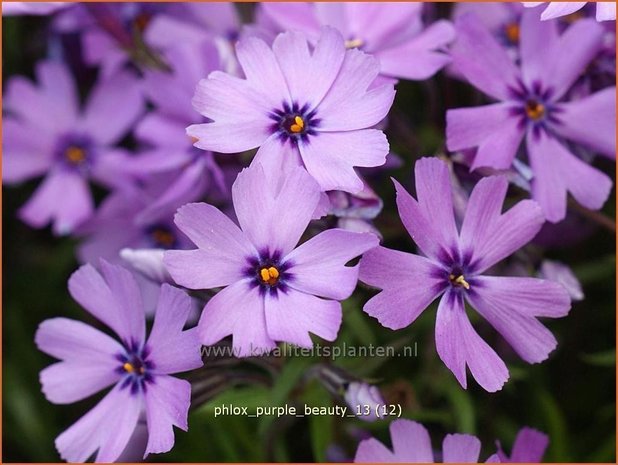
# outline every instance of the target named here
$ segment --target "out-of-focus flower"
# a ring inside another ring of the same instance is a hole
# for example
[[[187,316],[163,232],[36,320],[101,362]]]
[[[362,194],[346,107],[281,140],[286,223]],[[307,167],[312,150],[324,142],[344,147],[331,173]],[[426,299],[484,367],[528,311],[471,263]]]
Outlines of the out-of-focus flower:
[[[2,2],[1,7],[3,16],[26,15],[46,15],[68,7],[72,6],[72,3],[66,2]]]
[[[581,284],[573,272],[570,267],[561,262],[549,260],[543,260],[539,270],[539,277],[559,283],[567,290],[572,300],[576,301],[580,301],[584,299],[584,295]]]
[[[119,256],[135,270],[151,280],[160,283],[173,283],[172,279],[165,267],[163,261],[165,249],[137,249],[125,248],[119,251]]]
[[[422,17],[424,3],[388,2],[321,2],[311,3],[263,2],[259,5],[264,14],[257,18],[267,17],[268,23],[276,27],[276,32],[295,30],[305,33],[312,43],[317,43],[321,33],[321,26],[330,26],[338,29],[343,36],[347,48],[357,48],[377,57],[380,63],[380,74],[387,77],[420,80],[429,78],[447,64],[451,60],[445,52],[446,47],[454,38],[455,32],[451,23],[443,19],[424,28]]]
[[[134,157],[131,164],[132,172],[147,179],[155,174],[166,173],[173,177],[168,187],[153,200],[152,209],[169,210],[169,205],[173,206],[173,212],[180,206],[179,200],[188,196],[197,199],[214,186],[220,190],[226,190],[223,175],[216,163],[211,152],[200,150],[194,147],[191,138],[187,136],[185,128],[193,123],[204,121],[192,107],[191,101],[197,84],[202,77],[219,68],[220,62],[217,50],[212,42],[203,42],[198,45],[184,45],[176,47],[165,53],[166,62],[171,66],[172,72],[152,70],[146,71],[143,83],[145,96],[155,105],[155,110],[147,114],[138,124],[135,131],[137,139],[148,146],[141,154]]]
[[[354,170],[354,166],[374,167],[383,164],[388,151],[388,143],[382,131],[370,128],[384,118],[391,106],[395,93],[392,84],[372,85],[379,72],[379,60],[356,49],[346,50],[342,36],[334,28],[323,28],[319,41],[311,52],[304,34],[297,32],[281,33],[274,41],[272,49],[262,40],[252,37],[240,41],[237,45],[237,56],[247,79],[241,79],[216,71],[200,82],[194,100],[194,107],[213,122],[190,126],[186,132],[197,139],[195,147],[225,153],[235,153],[260,147],[254,161],[262,164],[268,173],[288,172],[296,166],[304,166],[319,184],[322,190],[342,190],[355,193],[363,189],[363,183]]]
[[[376,386],[363,382],[354,381],[349,384],[345,392],[344,397],[345,401],[355,413],[359,410],[361,415],[356,416],[361,420],[371,422],[383,417],[381,416],[379,406],[385,406],[385,402],[379,390]]]
[[[83,266],[70,277],[69,292],[90,314],[112,329],[119,336],[120,342],[84,323],[64,318],[55,318],[42,322],[34,338],[40,350],[61,360],[43,370],[40,376],[44,394],[52,402],[62,404],[77,402],[113,385],[112,389],[96,406],[56,439],[56,446],[62,458],[70,462],[84,462],[96,453],[97,462],[113,462],[121,455],[136,428],[141,415],[145,415],[148,431],[148,440],[145,454],[168,452],[174,444],[173,425],[187,431],[187,419],[191,390],[190,383],[169,375],[202,367],[199,341],[195,329],[182,331],[192,306],[190,298],[181,291],[166,284],[162,286],[154,325],[147,339],[142,299],[137,284],[129,271],[101,260],[102,275],[90,265]]]
[[[114,146],[130,129],[143,110],[143,99],[139,85],[132,74],[123,72],[97,82],[84,106],[80,111],[77,89],[68,69],[60,63],[48,61],[37,64],[38,87],[23,77],[14,77],[9,80],[3,106],[8,113],[3,120],[3,183],[14,184],[45,175],[43,182],[18,214],[24,221],[34,227],[43,227],[52,221],[54,234],[68,234],[92,215],[94,206],[88,182],[92,180],[109,188],[124,188],[131,180],[126,168],[130,156],[127,152]]]
[[[548,435],[528,427],[524,427],[518,433],[512,448],[510,457],[504,452],[499,441],[497,442],[498,448],[497,455],[500,463],[539,463],[541,462],[549,441]]]
[[[501,358],[474,330],[465,312],[465,300],[498,331],[524,360],[530,363],[538,363],[546,359],[558,343],[552,334],[536,317],[564,317],[570,309],[570,299],[565,289],[560,284],[535,278],[482,276],[485,271],[529,242],[539,231],[544,221],[539,205],[530,200],[521,201],[503,214],[502,209],[508,186],[507,178],[500,176],[486,177],[477,184],[471,194],[460,232],[454,219],[451,187],[447,165],[438,159],[423,158],[417,162],[415,168],[417,200],[413,198],[396,182],[397,204],[402,222],[425,257],[379,247],[365,253],[360,264],[360,280],[383,290],[365,304],[364,311],[379,320],[383,326],[393,329],[401,329],[411,324],[433,300],[442,295],[437,312],[435,340],[438,354],[463,387],[467,386],[466,365],[480,386],[491,392],[499,390],[509,377],[508,370]]]
[[[453,19],[456,20],[461,17],[470,14],[474,14],[478,19],[492,34],[499,42],[516,53],[519,46],[521,33],[520,28],[520,20],[523,9],[523,7],[520,3],[516,2],[505,3],[501,2],[458,2],[454,5],[453,12]]]
[[[198,250],[166,252],[164,262],[173,279],[179,284],[190,289],[225,288],[206,303],[199,324],[200,340],[208,346],[231,334],[233,338],[234,353],[238,356],[258,355],[272,349],[277,341],[285,341],[303,347],[313,347],[309,331],[331,342],[337,336],[342,316],[340,300],[349,297],[355,288],[358,276],[358,266],[346,267],[346,263],[376,245],[378,241],[374,235],[356,233],[335,229],[326,231],[296,247],[312,216],[320,199],[320,187],[302,168],[296,167],[285,177],[267,176],[258,162],[239,174],[232,189],[233,202],[240,229],[215,207],[204,203],[190,204],[180,208],[175,218],[176,225],[198,246]]]
[[[447,111],[447,145],[450,151],[478,148],[471,168],[490,167],[497,169],[510,168],[524,137],[533,177],[531,183],[532,197],[539,202],[547,219],[553,223],[565,218],[567,191],[579,202],[589,209],[600,209],[608,198],[612,185],[611,179],[573,154],[561,141],[566,140],[584,146],[610,158],[615,159],[616,139],[615,87],[607,88],[586,97],[566,102],[564,96],[589,62],[594,58],[602,46],[603,28],[592,20],[578,20],[560,36],[555,22],[541,23],[532,12],[526,12],[522,18],[520,47],[521,67],[517,67],[502,48],[474,15],[463,16],[457,21],[458,39],[453,51],[453,59],[456,69],[475,86],[500,102],[480,107],[451,110]]]
[[[178,196],[175,203],[159,204],[162,194],[168,192],[169,180],[164,177],[159,180],[153,180],[140,188],[136,188],[114,192],[105,199],[95,216],[81,227],[78,232],[85,238],[78,248],[78,257],[82,263],[96,263],[100,257],[113,262],[120,261],[119,253],[123,248],[144,249],[182,249],[189,248],[191,242],[178,230],[173,221],[174,213],[181,205],[199,199],[199,193],[188,193],[184,196]]]
[[[541,14],[541,20],[545,21],[548,20],[564,16],[569,15],[583,8],[583,7],[590,2],[522,2],[525,7],[532,8],[548,3],[549,3]],[[596,12],[596,17],[597,21],[601,21],[616,20],[616,2],[595,2],[597,7]]]
[[[433,463],[435,459],[429,434],[426,428],[419,423],[405,419],[399,419],[392,422],[389,427],[392,446],[392,451],[375,438],[366,439],[360,442],[354,459],[354,463]],[[478,463],[481,446],[479,439],[474,436],[466,434],[447,434],[444,439],[442,445],[442,463]]]

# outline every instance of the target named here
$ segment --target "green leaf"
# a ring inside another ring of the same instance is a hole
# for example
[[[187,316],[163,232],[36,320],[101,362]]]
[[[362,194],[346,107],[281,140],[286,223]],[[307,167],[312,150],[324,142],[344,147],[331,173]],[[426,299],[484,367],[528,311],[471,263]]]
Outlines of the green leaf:
[[[614,368],[616,365],[616,353],[615,349],[611,349],[611,350],[589,354],[583,354],[579,357],[585,362],[591,365]]]

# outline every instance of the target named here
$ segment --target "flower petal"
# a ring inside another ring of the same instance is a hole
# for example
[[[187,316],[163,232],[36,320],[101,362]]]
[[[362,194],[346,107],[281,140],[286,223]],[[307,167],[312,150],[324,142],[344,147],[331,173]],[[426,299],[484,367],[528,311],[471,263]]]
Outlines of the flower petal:
[[[13,118],[4,117],[2,124],[2,182],[6,184],[19,183],[26,180],[43,175],[50,167],[54,161],[53,138],[38,132],[32,127]]]
[[[366,167],[374,167],[383,165],[390,148],[383,132],[375,129],[364,129],[366,130],[343,132],[321,132],[311,138],[306,142],[300,142],[299,147],[302,159],[308,171],[320,185],[322,190],[341,190],[353,193],[361,191],[365,186],[354,170],[353,166]]]
[[[144,112],[144,102],[141,88],[135,76],[127,72],[122,71],[98,83],[92,91],[86,104],[81,124],[84,130],[94,137],[99,143],[105,145],[114,143],[121,139],[130,130],[137,119]]]
[[[301,245],[286,256],[283,261],[291,266],[286,272],[293,276],[288,286],[306,293],[339,300],[349,298],[356,286],[358,275],[358,267],[345,267],[346,263],[365,252],[377,246],[379,242],[375,235],[367,233],[356,233],[339,229],[330,229],[319,234]]]
[[[260,292],[260,288],[251,281],[245,280],[233,284],[227,287],[214,296],[205,306],[198,324],[198,331],[201,342],[205,345],[212,345],[229,335],[233,335],[233,345],[234,355],[238,357],[261,355],[275,347],[275,343],[268,335],[265,318],[264,307],[264,299]]]
[[[555,318],[565,316],[571,308],[568,292],[559,284],[549,281],[533,278],[503,277],[491,277],[486,276],[474,278],[474,284],[466,294],[471,304],[510,344],[523,359],[530,363],[537,363],[546,359],[557,343],[551,332],[536,319],[541,316]]]
[[[471,373],[480,386],[491,393],[500,390],[509,377],[509,373],[505,364],[495,352],[474,330],[465,312],[463,297],[450,290],[445,293],[440,302],[437,313],[435,337],[438,354],[447,367],[451,370],[463,388],[467,388],[466,371],[466,364],[470,369]]]
[[[541,210],[536,202],[525,200],[518,203],[505,213],[501,213],[508,186],[508,179],[503,176],[484,177],[475,187],[469,199],[461,230],[460,241],[461,252],[464,257],[469,257],[470,267],[475,269],[475,273],[480,273],[501,260],[509,256],[532,240],[540,230],[544,223],[544,218]]]
[[[564,138],[580,143],[591,149],[599,152],[609,158],[615,160],[616,156],[616,87],[607,88],[581,99],[566,103],[560,105],[560,112],[558,116],[560,123],[555,125],[553,129]]]
[[[364,306],[363,310],[372,317],[377,318],[382,325],[391,329],[401,329],[411,324],[445,288],[445,279],[440,279],[440,269],[426,258],[385,248],[380,246],[366,252],[360,262],[360,280],[369,285],[381,288],[382,292],[370,299]]]
[[[499,451],[500,460],[504,462],[511,461],[509,462],[530,463],[540,463],[542,459],[549,442],[548,436],[540,431],[527,427],[523,427],[518,433],[513,445],[510,458],[505,456],[503,452]]]
[[[96,462],[113,462],[118,458],[125,448],[137,424],[142,404],[141,398],[133,396],[130,389],[123,389],[117,384],[97,405],[70,427],[57,437],[55,444],[63,460],[70,462],[85,462],[98,450]]]
[[[233,204],[241,227],[259,251],[269,250],[271,254],[278,253],[285,257],[296,245],[311,219],[320,199],[320,188],[313,178],[301,167],[292,168],[284,178],[280,173],[266,173],[260,164],[253,164],[248,168],[244,169],[238,176],[232,187]]]
[[[188,426],[187,420],[191,394],[191,384],[187,381],[164,375],[155,375],[152,382],[145,391],[146,416],[148,429],[148,441],[144,458],[150,453],[162,453],[170,451],[174,444],[174,436],[173,425],[187,432]]]
[[[264,304],[268,336],[273,340],[282,341],[306,348],[311,348],[313,344],[309,332],[314,334],[328,341],[335,341],[342,321],[342,313],[341,304],[336,301],[323,299],[292,289],[266,294]]]
[[[521,17],[520,28],[520,41],[519,45],[521,58],[522,77],[529,88],[533,88],[536,82],[547,82],[553,78],[549,73],[548,63],[552,61],[552,55],[558,46],[559,40],[558,22],[554,21],[547,22],[539,21],[538,11],[524,11]],[[543,47],[538,45],[543,43]]]
[[[474,14],[464,14],[456,20],[457,39],[452,49],[453,63],[457,70],[473,85],[487,94],[499,100],[510,100],[510,87],[515,87],[520,73],[505,50],[496,40],[480,20],[476,19]]]
[[[40,372],[40,380],[43,392],[48,401],[57,404],[70,404],[85,399],[117,382],[121,375],[115,371],[120,365],[117,359],[108,355],[108,359],[103,361],[94,359],[88,361],[72,359],[55,363],[47,367]]]
[[[417,463],[428,463],[433,462],[433,454],[429,435],[425,427],[419,423],[408,420],[399,419],[392,422],[389,427],[391,439],[393,445],[394,455],[398,461]]]
[[[531,183],[532,196],[541,206],[548,221],[555,222],[561,221],[566,216],[566,209],[567,191],[571,192],[574,198],[585,207],[595,210],[600,209],[608,198],[612,188],[612,182],[610,178],[600,171],[594,168],[571,153],[559,142],[553,137],[542,132],[537,135],[529,134],[527,141],[529,157],[534,176]],[[551,163],[546,162],[551,159]]]
[[[195,329],[182,331],[190,314],[193,310],[193,303],[190,297],[184,292],[167,284],[161,286],[153,327],[147,342],[147,346],[150,350],[150,359],[154,362],[156,373],[170,374],[192,370],[203,366],[200,350],[201,346]]]
[[[396,462],[396,458],[390,450],[375,438],[369,438],[361,441],[357,449],[354,459],[354,463],[392,463]]]
[[[481,447],[481,442],[477,437],[467,434],[449,434],[445,436],[442,444],[443,456],[442,463],[478,463]]]

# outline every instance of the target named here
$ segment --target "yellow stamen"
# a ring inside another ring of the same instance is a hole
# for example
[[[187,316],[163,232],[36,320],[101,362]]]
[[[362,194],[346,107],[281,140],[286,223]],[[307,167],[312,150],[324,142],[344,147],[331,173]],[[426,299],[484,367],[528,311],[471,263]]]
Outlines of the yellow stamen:
[[[124,370],[128,372],[128,373],[132,373],[134,372],[134,368],[132,364],[128,362],[125,362],[123,366]]]
[[[518,44],[520,39],[520,28],[518,23],[510,23],[505,26],[505,33],[507,40],[513,44]]]
[[[65,156],[69,162],[75,164],[79,164],[83,162],[86,158],[86,154],[84,150],[76,146],[72,146],[65,150]]]
[[[294,121],[296,122],[290,126],[290,128],[291,132],[296,133],[297,133],[301,132],[304,128],[304,120],[299,116],[295,116]]]
[[[345,42],[345,46],[347,49],[358,48],[363,46],[365,42],[361,39],[355,38],[356,39],[346,40]]]
[[[277,268],[273,266],[267,268],[265,267],[260,269],[260,277],[264,283],[271,285],[271,286],[276,284],[280,275],[280,274]]]
[[[453,285],[464,287],[467,290],[471,289],[470,288],[470,284],[466,281],[464,276],[462,275],[456,276],[452,274],[450,276],[449,274],[449,279]]]
[[[531,100],[526,103],[526,113],[529,118],[536,121],[540,119],[544,116],[545,112],[545,106],[541,103],[534,100]]]

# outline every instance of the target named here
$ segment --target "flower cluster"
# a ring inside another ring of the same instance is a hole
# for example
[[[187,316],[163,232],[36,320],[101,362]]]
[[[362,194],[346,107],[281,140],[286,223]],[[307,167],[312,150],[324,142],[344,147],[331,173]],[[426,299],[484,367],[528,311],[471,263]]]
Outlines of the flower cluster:
[[[43,392],[51,403],[69,404],[110,389],[90,411],[56,438],[58,454],[68,462],[113,461],[172,450],[175,427],[187,431],[190,408],[199,408],[219,392],[210,381],[219,375],[229,385],[262,382],[238,366],[252,362],[275,377],[273,390],[298,392],[315,382],[364,421],[388,422],[386,393],[373,384],[381,376],[349,366],[315,362],[300,369],[285,360],[273,364],[268,354],[283,344],[311,350],[319,340],[336,345],[349,329],[347,316],[398,338],[425,313],[435,310],[435,358],[444,363],[431,369],[458,390],[467,388],[467,369],[480,387],[480,399],[502,389],[509,378],[510,348],[528,364],[544,363],[559,344],[551,329],[538,319],[567,317],[573,301],[584,299],[583,289],[568,265],[546,258],[541,238],[546,228],[568,227],[573,213],[589,222],[612,223],[600,212],[612,192],[616,137],[615,68],[611,31],[601,21],[615,19],[615,4],[601,2],[593,13],[583,3],[463,4],[452,7],[428,3],[265,3],[242,6],[255,20],[245,25],[236,6],[228,3],[14,3],[3,5],[3,15],[47,15],[51,54],[34,65],[34,79],[12,75],[6,80],[3,116],[3,183],[11,186],[41,180],[17,214],[25,224],[76,240],[75,256],[80,265],[67,282],[70,295],[94,318],[91,325],[63,317],[42,321],[34,339],[39,350],[59,360],[39,373]],[[469,434],[448,434],[436,456],[427,429],[415,421],[400,419],[390,422],[391,449],[374,438],[359,441],[355,462],[478,462],[482,441]],[[487,461],[540,461],[550,439],[527,426],[519,432],[509,457],[499,444]],[[432,117],[440,143],[432,157],[418,149],[413,121]],[[469,100],[437,95],[435,74],[475,96]],[[405,86],[419,90],[429,107],[415,106]],[[222,364],[204,348],[228,349]],[[382,222],[382,213],[396,205],[398,216]],[[291,368],[299,377],[276,384]],[[469,316],[468,307],[490,324]],[[432,102],[444,98],[444,110]],[[394,187],[383,178],[392,173]],[[495,340],[489,325],[502,337]]]

